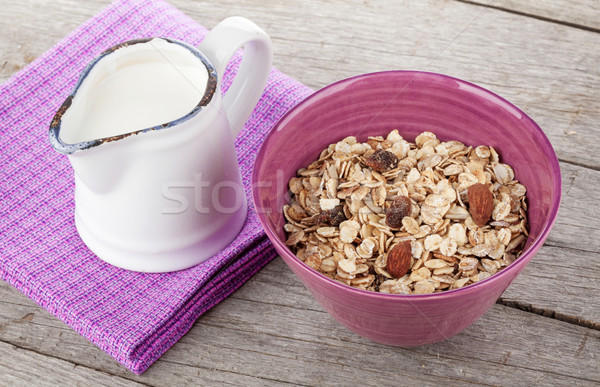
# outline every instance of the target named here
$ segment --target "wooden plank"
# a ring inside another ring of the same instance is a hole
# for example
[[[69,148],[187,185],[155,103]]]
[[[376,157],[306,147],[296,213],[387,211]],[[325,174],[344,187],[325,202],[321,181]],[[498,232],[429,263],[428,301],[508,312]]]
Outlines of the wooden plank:
[[[80,364],[59,359],[48,354],[42,354],[0,341],[0,379],[0,385],[17,387],[22,386],[88,386],[92,380],[95,385],[118,386],[139,386],[144,385],[125,378],[108,374]]]
[[[274,65],[315,89],[343,78],[361,73],[392,69],[415,69],[440,72],[477,83],[507,98],[532,116],[546,132],[561,159],[600,170],[600,140],[593,130],[600,119],[600,108],[597,102],[600,96],[600,34],[471,4],[435,0],[405,3],[400,6],[390,3],[337,0],[326,2],[311,0],[290,4],[272,0],[261,2],[252,1],[224,0],[216,7],[214,2],[203,1],[175,0],[173,4],[209,28],[227,16],[238,14],[247,16],[263,27],[273,38],[275,53]],[[3,0],[4,17],[0,22],[5,38],[1,39],[0,48],[4,53],[0,81],[55,43],[76,25],[108,2],[97,0],[83,4],[70,0],[48,3],[36,7],[42,11],[33,14],[26,2],[14,3]],[[47,29],[48,20],[64,20]],[[67,18],[65,13],[73,11],[74,15]]]
[[[600,171],[584,168],[566,163],[560,163],[562,178],[562,198],[558,216],[553,229],[547,241],[548,244],[571,249],[587,251],[593,253],[600,253],[600,212],[597,201],[599,195],[595,192],[600,192]],[[585,268],[587,263],[572,253],[566,252],[566,256],[576,260]]]
[[[477,4],[488,7],[493,7],[499,9],[524,15],[529,15],[554,22],[563,23],[568,25],[600,31],[600,2],[593,0],[579,0],[575,1],[563,0],[492,0],[458,0],[468,3]]]
[[[559,248],[545,245],[538,254],[506,290],[500,299],[502,303],[584,326],[600,330],[600,261],[597,254],[582,250]]]
[[[94,367],[118,376],[153,385],[192,383],[270,384],[331,385],[356,381],[366,385],[390,385],[409,381],[425,385],[458,384],[510,385],[516,382],[529,383],[553,382],[562,384],[585,385],[600,381],[596,367],[600,344],[600,332],[499,305],[495,306],[470,328],[448,341],[423,347],[403,349],[372,343],[347,330],[324,312],[294,277],[291,284],[274,284],[269,293],[270,299],[260,300],[266,296],[261,278],[255,277],[232,296],[201,318],[189,333],[142,376],[134,376],[66,326],[60,326],[53,317],[10,287],[0,289],[1,330],[0,340],[87,367]],[[281,270],[275,262],[271,264],[273,270]],[[262,279],[273,274],[269,269]],[[299,290],[295,292],[277,291],[287,289]],[[522,343],[536,343],[529,347]]]

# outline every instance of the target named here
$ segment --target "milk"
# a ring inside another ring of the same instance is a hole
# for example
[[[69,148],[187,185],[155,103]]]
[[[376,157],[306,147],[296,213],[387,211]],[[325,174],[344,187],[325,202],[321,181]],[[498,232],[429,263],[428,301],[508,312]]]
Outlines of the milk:
[[[70,117],[69,125],[61,128],[61,138],[67,142],[74,143],[115,136],[161,125],[185,116],[200,102],[205,92],[208,76],[207,69],[198,58],[180,46],[158,47],[161,43],[153,41],[153,46],[146,46],[143,52],[135,45],[121,49],[130,51],[141,58],[135,62],[117,58],[100,77],[90,77],[85,79],[81,87],[88,89],[84,92],[86,99],[81,101],[74,99],[73,104],[75,117]]]

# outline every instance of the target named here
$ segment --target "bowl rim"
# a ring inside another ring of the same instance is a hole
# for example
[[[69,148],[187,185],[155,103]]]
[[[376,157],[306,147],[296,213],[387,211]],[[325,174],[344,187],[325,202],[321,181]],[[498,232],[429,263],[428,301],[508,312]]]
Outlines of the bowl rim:
[[[382,299],[429,300],[449,298],[476,291],[480,288],[489,286],[514,272],[518,273],[533,257],[545,241],[556,220],[562,197],[562,182],[559,162],[555,151],[546,135],[535,121],[519,108],[506,99],[491,91],[470,82],[444,74],[426,71],[406,70],[389,70],[362,74],[342,79],[320,88],[302,100],[284,114],[267,134],[256,157],[251,178],[251,191],[254,207],[258,208],[254,188],[259,175],[258,161],[263,159],[269,143],[274,134],[280,131],[280,127],[291,115],[295,114],[323,94],[341,86],[365,78],[385,76],[413,76],[413,80],[421,76],[455,81],[477,89],[491,97],[500,101],[502,106],[514,109],[522,115],[522,119],[533,128],[535,134],[541,145],[549,151],[547,153],[551,170],[556,177],[553,188],[556,195],[552,203],[546,220],[539,235],[524,253],[504,269],[481,281],[457,289],[447,290],[438,293],[420,294],[389,294],[355,288],[332,279],[313,269],[297,258],[291,251],[278,237],[275,230],[271,228],[267,222],[267,213],[257,212],[259,220],[266,234],[271,242],[276,248],[286,263],[293,262],[294,266],[323,282],[340,290],[360,296],[366,296]],[[282,256],[287,255],[288,261]]]

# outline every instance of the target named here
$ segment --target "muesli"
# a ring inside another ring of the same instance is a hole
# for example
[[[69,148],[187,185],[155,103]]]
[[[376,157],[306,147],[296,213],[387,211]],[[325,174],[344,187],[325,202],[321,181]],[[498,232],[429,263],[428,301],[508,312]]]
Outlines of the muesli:
[[[432,132],[423,132],[410,144],[395,129],[385,137],[370,137],[363,144],[354,137],[348,137],[324,149],[316,161],[297,171],[297,177],[290,179],[291,203],[283,208],[287,222],[284,227],[288,237],[286,243],[300,260],[326,276],[356,288],[393,294],[425,294],[460,288],[487,278],[508,266],[520,255],[528,235],[526,188],[515,179],[513,168],[500,162],[500,156],[491,146],[470,147],[458,141],[440,141]]]

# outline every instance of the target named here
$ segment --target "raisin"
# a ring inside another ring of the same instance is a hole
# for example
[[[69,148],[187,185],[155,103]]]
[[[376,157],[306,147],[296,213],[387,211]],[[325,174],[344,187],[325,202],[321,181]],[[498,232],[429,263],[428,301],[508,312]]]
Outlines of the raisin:
[[[339,205],[333,208],[333,209],[321,212],[317,217],[317,223],[321,225],[338,226],[342,222],[346,220],[346,217],[343,211],[343,205]]]
[[[409,197],[403,196],[398,196],[386,211],[386,221],[387,225],[393,228],[402,228],[402,219],[407,216],[410,216],[412,212],[412,203]]]
[[[391,169],[395,168],[398,164],[398,159],[396,155],[390,151],[379,149],[369,156],[364,159],[364,164],[379,172],[384,172]]]

